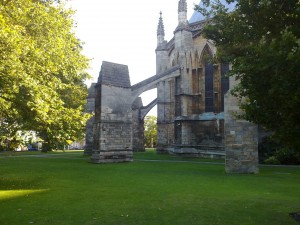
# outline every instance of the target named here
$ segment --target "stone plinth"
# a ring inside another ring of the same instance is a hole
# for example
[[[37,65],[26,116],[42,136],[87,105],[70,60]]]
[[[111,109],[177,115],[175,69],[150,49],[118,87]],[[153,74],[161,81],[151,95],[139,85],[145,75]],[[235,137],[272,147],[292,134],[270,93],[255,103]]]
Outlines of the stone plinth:
[[[133,159],[132,151],[125,151],[121,150],[111,151],[104,151],[98,150],[100,151],[94,151],[92,157],[91,156],[91,161],[94,163],[109,163],[126,162],[131,162]]]

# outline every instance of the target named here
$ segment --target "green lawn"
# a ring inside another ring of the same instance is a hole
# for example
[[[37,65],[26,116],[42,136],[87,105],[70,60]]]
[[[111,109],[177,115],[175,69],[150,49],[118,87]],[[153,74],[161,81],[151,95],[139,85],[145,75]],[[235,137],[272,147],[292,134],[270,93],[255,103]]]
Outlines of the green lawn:
[[[132,163],[110,164],[94,164],[88,163],[89,159],[80,152],[62,152],[47,154],[37,153],[15,154],[11,156],[0,154],[1,175],[0,180],[0,225],[7,225],[43,224],[51,225],[175,225],[274,225],[300,224],[288,216],[290,212],[300,211],[300,167],[261,167],[259,175],[228,175],[224,173],[224,166],[219,159],[212,164],[198,159],[182,159],[170,156],[156,154],[151,151],[144,153],[136,153],[134,157],[136,160]]]

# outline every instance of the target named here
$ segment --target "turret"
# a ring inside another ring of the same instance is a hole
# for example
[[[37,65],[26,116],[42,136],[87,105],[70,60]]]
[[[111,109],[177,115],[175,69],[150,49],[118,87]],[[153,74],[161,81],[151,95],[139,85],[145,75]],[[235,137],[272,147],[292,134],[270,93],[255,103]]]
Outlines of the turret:
[[[187,4],[186,0],[179,0],[178,5],[178,25],[174,32],[174,34],[175,48],[178,50],[183,50],[182,53],[182,58],[184,55],[186,50],[191,48],[193,43],[192,36],[192,31],[187,20]]]
[[[165,35],[164,26],[162,16],[162,12],[160,12],[160,16],[158,25],[157,30],[157,47],[160,46],[164,43],[164,39]]]
[[[187,25],[188,21],[187,23],[187,4],[186,0],[180,0],[178,4],[178,23],[179,27],[181,25]]]
[[[157,47],[155,51],[156,53],[156,73],[158,73],[163,72],[166,68],[168,57],[168,52],[166,48],[167,42],[164,38],[165,38],[165,33],[163,21],[162,16],[162,12],[160,12],[160,16],[157,29]]]

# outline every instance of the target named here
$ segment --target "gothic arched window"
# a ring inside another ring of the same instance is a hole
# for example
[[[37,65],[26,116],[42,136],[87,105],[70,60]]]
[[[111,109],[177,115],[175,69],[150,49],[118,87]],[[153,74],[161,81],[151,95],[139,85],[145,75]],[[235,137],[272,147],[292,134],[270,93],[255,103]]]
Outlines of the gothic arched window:
[[[209,62],[205,62],[205,112],[214,112],[214,85],[213,68],[213,64]]]
[[[212,52],[209,46],[206,44],[202,51],[201,58],[202,64],[204,68],[204,77],[205,89],[204,93],[205,103],[205,112],[214,112],[214,69],[211,60],[213,56]]]

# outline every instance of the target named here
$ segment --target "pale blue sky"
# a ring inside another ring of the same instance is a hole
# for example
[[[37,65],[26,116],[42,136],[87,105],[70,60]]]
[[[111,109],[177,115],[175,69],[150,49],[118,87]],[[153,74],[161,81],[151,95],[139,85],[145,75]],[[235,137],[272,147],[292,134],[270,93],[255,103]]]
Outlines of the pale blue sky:
[[[92,59],[90,73],[93,77],[92,82],[96,82],[98,77],[102,61],[108,61],[128,65],[132,85],[154,75],[155,75],[155,50],[157,41],[156,36],[156,32],[159,16],[159,12],[162,10],[166,36],[165,39],[169,41],[172,37],[178,21],[177,16],[178,0],[152,0],[148,1],[134,0],[111,0],[107,1],[97,0],[70,0],[68,5],[76,10],[75,19],[77,23],[76,34],[85,43],[84,48],[84,54]],[[143,95],[143,101],[145,105],[156,97],[156,91]],[[199,1],[191,0],[187,0],[188,8],[188,20],[193,12],[194,3],[199,3]]]

